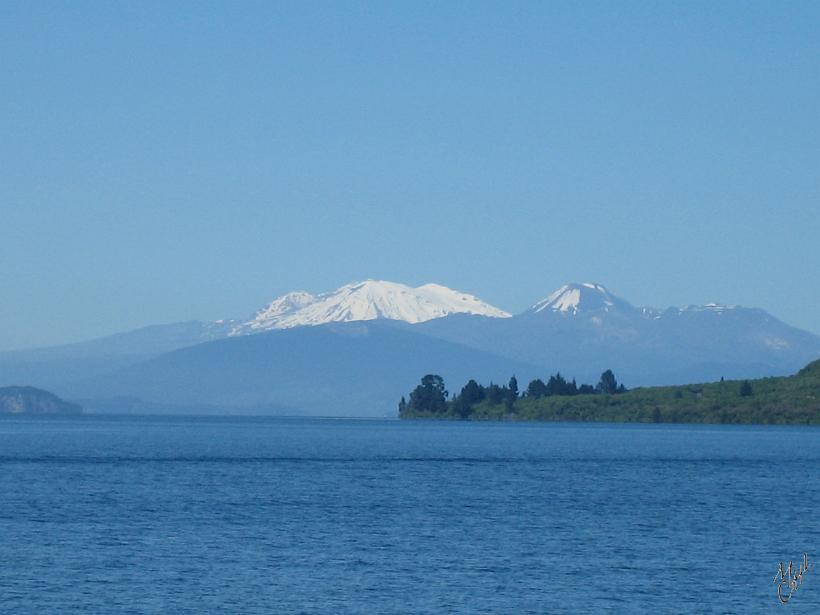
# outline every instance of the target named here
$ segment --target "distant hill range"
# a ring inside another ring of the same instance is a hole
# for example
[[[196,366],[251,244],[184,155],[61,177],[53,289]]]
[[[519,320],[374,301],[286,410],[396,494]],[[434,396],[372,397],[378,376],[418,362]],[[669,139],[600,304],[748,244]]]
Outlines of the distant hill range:
[[[79,405],[67,402],[47,391],[27,386],[11,386],[7,387],[0,387],[0,414],[80,414],[83,410]]]
[[[94,411],[260,413],[377,416],[395,416],[396,392],[409,390],[423,373],[438,373],[454,384],[472,378],[505,383],[513,373],[521,383],[559,371],[580,381],[595,381],[604,369],[612,369],[628,387],[789,375],[820,356],[820,336],[791,327],[762,310],[718,304],[661,309],[635,307],[597,283],[566,284],[518,315],[512,315],[473,296],[434,284],[414,288],[397,283],[369,280],[318,295],[299,291],[283,295],[245,319],[158,325],[82,343],[50,348],[0,353],[0,385],[23,382],[55,390]]]

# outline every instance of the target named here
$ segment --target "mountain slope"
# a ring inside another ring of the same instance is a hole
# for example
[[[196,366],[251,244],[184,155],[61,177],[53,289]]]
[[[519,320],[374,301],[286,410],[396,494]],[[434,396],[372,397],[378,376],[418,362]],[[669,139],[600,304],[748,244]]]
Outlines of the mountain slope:
[[[4,352],[0,353],[0,386],[21,383],[27,383],[46,388],[60,388],[65,383],[94,376],[127,366],[171,350],[221,338],[227,336],[231,328],[231,323],[190,321],[186,322],[150,326],[89,341],[46,348]]]
[[[68,387],[65,392],[92,410],[114,410],[117,398],[128,398],[132,410],[141,410],[132,398],[137,398],[151,407],[161,405],[200,411],[215,411],[231,413],[264,413],[269,411],[354,416],[396,416],[397,393],[415,385],[423,374],[436,372],[460,387],[467,378],[477,375],[488,380],[506,382],[513,373],[524,380],[539,372],[537,367],[420,334],[409,325],[387,321],[369,321],[293,328],[225,339],[174,351],[136,365]]]

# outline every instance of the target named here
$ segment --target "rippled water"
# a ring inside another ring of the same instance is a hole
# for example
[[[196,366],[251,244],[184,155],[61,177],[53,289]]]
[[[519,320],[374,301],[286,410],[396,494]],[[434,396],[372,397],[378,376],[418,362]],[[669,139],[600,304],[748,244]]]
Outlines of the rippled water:
[[[814,428],[575,425],[316,420],[79,417],[51,419],[0,419],[0,612],[281,613],[639,613],[820,613],[820,573],[813,569],[787,606],[778,606],[773,579],[779,561],[820,554],[820,430]]]

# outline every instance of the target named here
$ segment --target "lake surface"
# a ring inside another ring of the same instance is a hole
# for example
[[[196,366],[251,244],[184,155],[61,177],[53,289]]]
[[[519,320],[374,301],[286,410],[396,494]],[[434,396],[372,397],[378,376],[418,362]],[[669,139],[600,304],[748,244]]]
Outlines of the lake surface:
[[[773,580],[779,562],[820,556],[820,429],[780,427],[459,423],[337,420],[121,417],[88,416],[62,419],[0,418],[0,612],[189,613],[724,613],[820,613],[820,571],[813,567],[787,606],[778,606]]]

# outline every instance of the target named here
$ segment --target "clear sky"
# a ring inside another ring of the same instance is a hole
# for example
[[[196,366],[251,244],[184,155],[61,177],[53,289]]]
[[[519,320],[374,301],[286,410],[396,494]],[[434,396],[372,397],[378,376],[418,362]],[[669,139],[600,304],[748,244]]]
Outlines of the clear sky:
[[[5,2],[0,12],[0,350],[79,340],[159,322],[244,316],[288,290],[326,291],[355,280],[374,277],[416,285],[433,281],[472,293],[511,312],[521,311],[566,281],[598,281],[634,304],[660,307],[714,301],[764,308],[792,325],[820,332],[820,2],[430,2]]]

